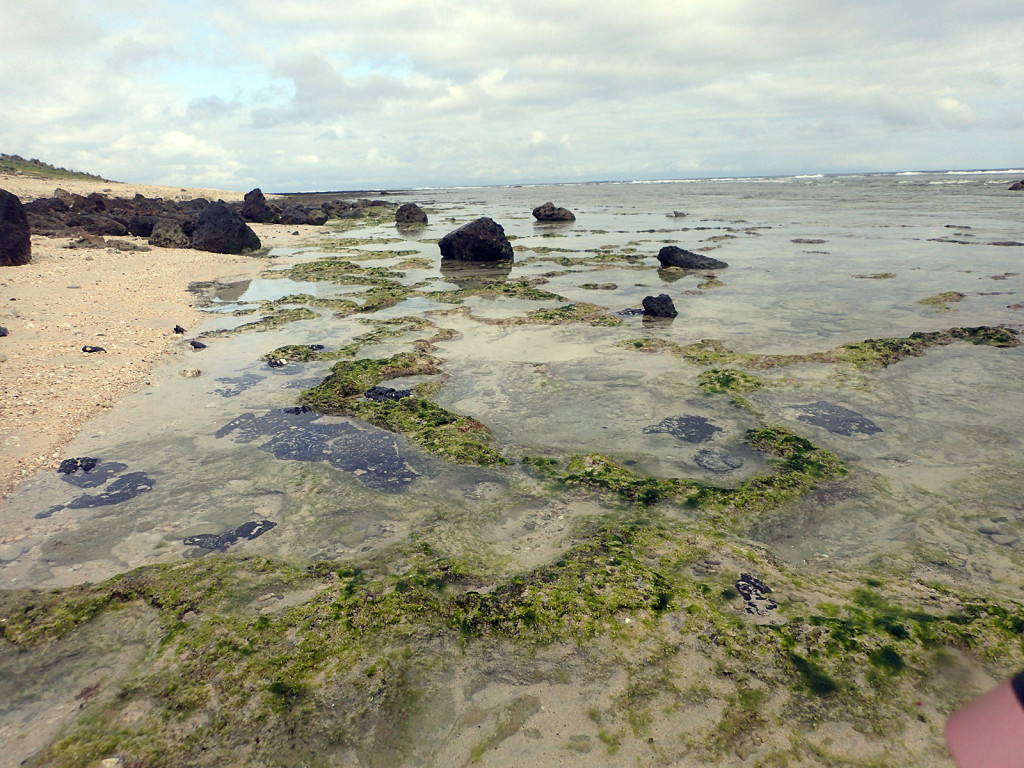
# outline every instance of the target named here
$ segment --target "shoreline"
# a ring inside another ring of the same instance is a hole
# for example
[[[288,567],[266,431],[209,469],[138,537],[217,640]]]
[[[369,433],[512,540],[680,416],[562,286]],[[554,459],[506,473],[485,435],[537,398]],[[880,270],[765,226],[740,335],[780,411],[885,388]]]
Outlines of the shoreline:
[[[151,374],[159,366],[177,358],[186,364],[190,350],[184,336],[173,333],[175,324],[193,331],[207,319],[187,287],[195,281],[251,277],[266,266],[251,257],[182,249],[119,250],[113,247],[80,249],[69,247],[73,238],[32,235],[32,261],[24,266],[0,267],[0,325],[9,331],[0,341],[0,481],[0,499],[9,497],[19,486],[42,471],[55,470],[64,457],[63,450],[90,420],[141,388],[155,385]],[[241,193],[220,190],[134,185],[96,180],[35,178],[2,174],[0,187],[18,196],[24,202],[53,195],[58,188],[85,195],[96,191],[112,197],[131,197],[136,194],[180,200],[197,198],[241,200]],[[267,247],[281,244],[283,229],[272,225],[254,226]],[[84,345],[104,347],[105,353],[84,354]],[[143,247],[145,239],[128,236],[118,239]]]

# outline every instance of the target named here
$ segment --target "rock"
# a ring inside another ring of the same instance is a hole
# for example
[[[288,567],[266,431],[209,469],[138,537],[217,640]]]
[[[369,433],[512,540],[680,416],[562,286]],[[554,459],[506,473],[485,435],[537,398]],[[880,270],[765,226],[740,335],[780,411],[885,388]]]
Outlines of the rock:
[[[675,308],[671,298],[666,294],[661,294],[658,296],[648,296],[643,299],[643,312],[644,316],[655,317],[676,317],[678,313]]]
[[[443,259],[450,259],[460,261],[490,262],[495,261],[514,261],[514,254],[511,244],[505,234],[503,227],[488,217],[482,217],[464,225],[442,237],[438,244]]]
[[[378,385],[370,388],[364,394],[365,399],[374,402],[395,401],[412,396],[412,390],[399,390],[392,388]]]
[[[533,209],[532,214],[539,222],[547,222],[575,221],[575,217],[573,213],[564,207],[555,207],[552,202],[547,202]]]
[[[246,221],[261,223],[276,223],[278,219],[277,215],[267,202],[260,188],[256,188],[245,194],[243,204],[241,208],[241,214]]]
[[[218,430],[214,437],[219,439],[230,435],[236,443],[259,442],[258,448],[282,460],[315,462],[324,461],[338,469],[354,474],[364,486],[385,492],[398,493],[405,491],[418,475],[403,457],[397,436],[383,430],[361,428],[346,422],[322,421],[318,414],[312,412],[286,413],[278,408],[259,417],[253,413],[245,413]]]
[[[183,543],[190,546],[197,546],[210,551],[223,551],[241,539],[252,540],[277,526],[275,522],[268,520],[261,520],[244,523],[219,535],[211,534],[201,534],[184,538]]]
[[[283,225],[306,225],[310,224],[308,212],[303,208],[298,206],[290,206],[283,209],[280,214],[279,223]]]
[[[127,469],[127,465],[119,462],[108,462],[98,463],[97,459],[86,457],[76,459],[65,460],[58,469],[60,479],[67,483],[79,488],[95,488],[101,486]]]
[[[1024,180],[1013,183],[1008,189],[1011,191],[1024,191]]]
[[[87,353],[91,353],[106,352],[105,348],[98,346],[90,345],[86,345],[81,348],[83,352]]]
[[[201,370],[194,368],[185,368],[180,371],[180,375],[186,378],[198,378],[201,374]]]
[[[723,430],[719,427],[714,425],[704,416],[677,416],[665,418],[656,425],[647,426],[642,430],[646,434],[652,434],[665,433],[670,434],[687,443],[696,444],[710,441],[717,433]]]
[[[222,200],[206,206],[199,215],[192,237],[192,247],[198,250],[220,253],[240,254],[249,251],[257,250],[262,246],[259,238],[247,224],[240,214],[234,211]]]
[[[87,473],[95,469],[98,463],[98,459],[91,457],[79,457],[77,458],[71,458],[63,460],[59,466],[57,471],[64,474],[70,475],[80,471]]]
[[[699,254],[674,246],[665,246],[659,252],[657,257],[662,266],[673,266],[685,269],[720,269],[728,267],[728,264],[719,260]]]
[[[11,562],[18,559],[23,552],[23,548],[15,544],[5,544],[0,546],[0,563]]]
[[[746,573],[742,573],[735,583],[735,587],[746,603],[745,609],[748,614],[757,615],[764,615],[770,611],[777,609],[777,604],[766,596],[773,591],[763,581]]]
[[[182,334],[186,333],[186,329],[179,325],[175,325],[172,331],[176,334]]]
[[[5,190],[0,189],[0,266],[17,266],[28,264],[31,260],[31,230],[27,215],[19,198],[15,195]]]
[[[36,518],[46,517],[62,509],[87,509],[123,503],[151,490],[155,485],[155,481],[144,472],[132,472],[112,480],[101,493],[94,495],[86,494],[75,499],[66,505],[59,505],[52,507],[44,513],[37,514]]]
[[[742,467],[744,463],[741,458],[735,457],[722,450],[712,449],[698,451],[694,458],[695,463],[702,468],[708,471],[718,474],[730,472]]]
[[[801,414],[797,416],[797,420],[824,428],[831,433],[846,436],[851,436],[855,434],[871,435],[884,431],[872,421],[863,415],[849,409],[822,400],[817,402],[795,407]]]
[[[206,344],[199,341],[194,340],[190,340],[189,343],[191,347],[195,350],[201,350],[207,348]]]
[[[425,225],[428,221],[426,213],[417,204],[409,202],[402,205],[395,211],[395,220],[397,225],[415,225],[420,224]]]
[[[999,533],[990,535],[991,540],[998,545],[1008,546],[1017,542],[1019,538],[1014,535],[1006,533]]]
[[[191,243],[181,226],[177,222],[165,219],[160,219],[154,225],[148,240],[149,244],[157,247],[174,248],[188,248]]]
[[[128,227],[112,217],[94,213],[71,216],[66,222],[69,227],[80,229],[90,234],[112,236],[124,236],[129,234]]]
[[[321,226],[327,222],[328,218],[327,214],[321,209],[308,211],[308,224],[314,226]]]
[[[142,237],[149,238],[152,234],[155,226],[160,220],[159,216],[151,215],[136,215],[130,219],[128,228],[131,235],[138,237]]]
[[[86,234],[69,242],[67,247],[70,249],[99,249],[107,247],[107,241],[102,235]]]
[[[7,328],[2,326],[0,326],[0,338],[8,336],[9,332]]]

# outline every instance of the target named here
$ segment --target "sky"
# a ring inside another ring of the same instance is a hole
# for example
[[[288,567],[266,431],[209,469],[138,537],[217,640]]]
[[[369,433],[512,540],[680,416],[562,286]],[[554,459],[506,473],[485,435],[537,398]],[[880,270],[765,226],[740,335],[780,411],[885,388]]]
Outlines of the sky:
[[[950,169],[1024,167],[1024,4],[1017,0],[371,0],[6,0],[0,4],[0,151],[129,182],[271,192]]]

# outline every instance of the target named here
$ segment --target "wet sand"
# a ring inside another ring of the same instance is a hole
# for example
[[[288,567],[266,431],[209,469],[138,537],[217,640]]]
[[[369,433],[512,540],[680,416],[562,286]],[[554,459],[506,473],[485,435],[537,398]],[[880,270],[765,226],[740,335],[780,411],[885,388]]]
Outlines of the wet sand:
[[[173,332],[175,324],[192,331],[205,319],[187,288],[192,281],[245,278],[257,273],[263,266],[252,257],[210,253],[188,249],[119,250],[113,247],[80,249],[70,247],[74,238],[32,236],[32,263],[16,267],[0,267],[0,325],[9,331],[0,341],[0,498],[6,497],[26,479],[61,462],[63,448],[90,419],[113,406],[128,393],[153,384],[152,370],[170,358],[179,359],[183,367],[191,366],[186,338]],[[0,174],[0,187],[17,195],[24,202],[53,195],[57,188],[84,195],[97,192],[113,197],[147,196],[181,200],[197,198],[239,200],[241,193],[206,189],[131,185],[103,181],[30,178]],[[265,227],[259,233],[269,246],[283,237],[283,227]],[[145,239],[128,236],[117,239],[145,247]],[[102,347],[107,352],[88,354],[81,351],[85,345]]]

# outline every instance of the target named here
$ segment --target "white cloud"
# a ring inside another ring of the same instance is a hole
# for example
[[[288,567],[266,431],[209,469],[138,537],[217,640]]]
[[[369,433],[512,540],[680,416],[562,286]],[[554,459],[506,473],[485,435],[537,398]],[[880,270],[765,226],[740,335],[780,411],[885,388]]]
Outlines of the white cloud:
[[[749,0],[483,0],[471,6],[457,0],[391,0],[340,7],[332,0],[222,0],[217,4],[156,0],[13,0],[0,8],[0,99],[4,105],[4,151],[25,154],[127,180],[217,183],[240,189],[255,180],[265,189],[407,185],[710,174],[1019,165],[1012,136],[1024,103],[1024,74],[1018,1],[882,0],[761,1]]]

